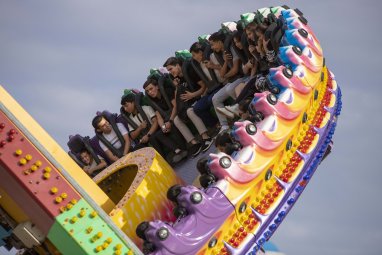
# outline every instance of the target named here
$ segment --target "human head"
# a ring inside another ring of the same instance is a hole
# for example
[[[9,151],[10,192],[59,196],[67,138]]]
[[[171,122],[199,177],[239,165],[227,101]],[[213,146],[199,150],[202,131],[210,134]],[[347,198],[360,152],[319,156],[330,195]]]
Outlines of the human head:
[[[225,152],[226,150],[226,146],[231,143],[232,143],[232,139],[229,130],[224,130],[216,136],[215,143],[216,148],[221,152]]]
[[[247,99],[240,101],[239,106],[240,115],[242,119],[246,119],[248,120],[250,118],[251,114],[248,109],[249,109],[252,99],[248,98]]]
[[[196,42],[191,45],[190,50],[189,50],[192,55],[192,58],[198,62],[202,62],[203,58],[203,46],[198,42]]]
[[[255,33],[257,37],[257,38],[261,39],[260,38],[262,39],[267,28],[267,26],[262,24],[258,25],[257,25],[255,29]]]
[[[173,77],[178,77],[183,76],[182,71],[182,64],[181,60],[175,57],[171,57],[167,59],[163,65],[167,70]]]
[[[96,131],[96,132],[100,132],[105,134],[109,134],[112,130],[112,128],[110,124],[107,120],[103,115],[98,115],[94,117],[92,121],[92,124]]]
[[[243,44],[242,46],[241,40],[243,32],[240,29],[240,31],[238,30],[234,32],[233,35],[233,42],[237,48],[241,50],[243,49]]]
[[[123,96],[122,96],[121,100],[121,104],[124,110],[129,113],[134,113],[136,111],[135,106],[135,95],[136,94],[130,93]]]
[[[224,49],[224,45],[225,35],[221,32],[216,32],[212,34],[211,35],[208,40],[209,40],[211,47],[211,49],[215,52],[222,52]]]
[[[157,80],[149,78],[145,83],[144,82],[143,88],[149,97],[153,98],[157,98],[160,97],[160,93],[159,86]]]
[[[253,41],[255,41],[255,30],[257,26],[257,23],[256,22],[252,22],[248,24],[245,28],[245,32],[247,36],[247,38]]]
[[[89,165],[91,164],[93,159],[91,155],[88,150],[84,149],[82,151],[81,149],[80,155],[80,159],[85,165]]]

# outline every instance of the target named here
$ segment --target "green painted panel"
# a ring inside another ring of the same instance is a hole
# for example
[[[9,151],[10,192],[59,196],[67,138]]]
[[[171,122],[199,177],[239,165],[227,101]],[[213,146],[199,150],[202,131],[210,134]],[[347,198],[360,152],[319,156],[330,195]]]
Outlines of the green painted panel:
[[[97,214],[89,204],[83,199],[74,204],[72,208],[64,212],[55,218],[57,219],[48,234],[49,240],[58,248],[63,255],[81,255],[98,254],[96,255],[126,254],[131,255],[133,253],[111,229]]]

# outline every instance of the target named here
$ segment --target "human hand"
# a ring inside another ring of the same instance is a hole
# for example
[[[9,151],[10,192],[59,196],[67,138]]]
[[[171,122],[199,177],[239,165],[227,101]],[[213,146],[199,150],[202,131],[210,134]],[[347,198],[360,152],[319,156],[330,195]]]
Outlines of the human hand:
[[[180,95],[181,100],[185,101],[189,101],[190,100],[195,96],[192,95],[194,94],[188,91],[184,92],[186,93]]]
[[[168,129],[168,133],[170,131],[172,126],[171,121],[170,123],[169,121],[164,124],[164,125],[166,129],[167,131]]]
[[[250,59],[245,65],[246,68],[253,68],[254,64]]]
[[[213,69],[213,65],[210,61],[206,60],[204,61],[203,62],[207,68],[212,69]]]
[[[147,126],[147,122],[144,120],[140,125],[139,127],[142,129],[145,129]]]
[[[226,51],[225,50],[223,58],[225,62],[226,61],[229,61],[233,59],[232,54]]]
[[[173,84],[176,86],[180,84],[180,80],[179,77],[175,77],[173,80]]]
[[[140,143],[144,144],[148,142],[149,140],[149,139],[148,135],[143,136],[140,140]]]
[[[253,54],[256,49],[256,46],[252,45],[249,45],[249,48],[248,48],[251,54]]]

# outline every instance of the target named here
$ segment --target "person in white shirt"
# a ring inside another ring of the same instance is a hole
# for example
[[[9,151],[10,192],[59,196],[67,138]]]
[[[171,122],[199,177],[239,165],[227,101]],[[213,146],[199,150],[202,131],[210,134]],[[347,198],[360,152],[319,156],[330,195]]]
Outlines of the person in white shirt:
[[[105,153],[108,158],[111,162],[114,162],[129,152],[131,143],[129,135],[127,130],[122,123],[116,123],[116,130],[114,130],[112,126],[105,116],[101,115],[97,115],[92,122],[93,127],[95,128],[96,134],[99,140],[99,144],[102,149]]]

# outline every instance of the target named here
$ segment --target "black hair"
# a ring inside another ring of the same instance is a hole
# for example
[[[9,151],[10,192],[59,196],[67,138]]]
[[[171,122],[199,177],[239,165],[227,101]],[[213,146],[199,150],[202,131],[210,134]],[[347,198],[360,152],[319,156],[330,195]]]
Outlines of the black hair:
[[[150,78],[148,79],[147,79],[145,83],[143,85],[143,89],[145,89],[148,85],[152,84],[156,86],[158,86],[158,81],[156,79]]]
[[[81,154],[85,152],[89,154],[91,157],[91,154],[88,149],[84,148],[81,149],[79,154]]]
[[[232,143],[232,139],[230,133],[231,132],[227,129],[217,135],[215,141],[215,146],[226,146],[227,144]]]
[[[104,117],[103,115],[98,115],[94,117],[92,121],[92,126],[96,129],[98,129],[98,125]]]
[[[216,42],[220,41],[220,42],[224,43],[225,39],[225,35],[221,32],[216,32],[212,34],[211,34],[208,40],[211,41]]]
[[[179,58],[173,57],[169,57],[165,62],[163,65],[163,67],[166,67],[170,65],[175,66],[178,64],[181,66],[182,66],[182,62]]]
[[[256,26],[255,30],[256,32],[260,32],[260,33],[264,34],[268,27],[269,26],[261,24],[257,26]]]
[[[192,53],[193,52],[197,53],[204,50],[202,44],[198,42],[196,42],[192,44],[189,51]]]
[[[123,95],[121,99],[121,105],[123,105],[128,102],[135,102],[135,94],[131,93],[128,94],[124,95]]]
[[[250,104],[252,100],[251,98],[247,98],[239,102],[239,110],[243,112],[246,112],[247,111]]]
[[[250,30],[254,33],[256,28],[258,25],[256,22],[257,21],[253,21],[249,23],[248,23],[246,27],[244,28]]]
[[[235,38],[239,41],[241,41],[242,36],[243,32],[243,30],[237,30],[233,32],[232,40],[233,39]]]

